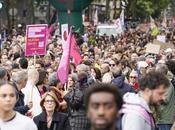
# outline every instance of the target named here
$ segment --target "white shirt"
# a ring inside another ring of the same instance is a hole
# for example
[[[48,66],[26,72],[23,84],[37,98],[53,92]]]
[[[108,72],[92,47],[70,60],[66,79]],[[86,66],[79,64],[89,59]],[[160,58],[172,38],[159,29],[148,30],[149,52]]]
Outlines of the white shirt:
[[[24,95],[24,100],[25,104],[26,104],[32,100],[33,104],[33,106],[31,110],[30,110],[32,113],[33,117],[39,115],[42,111],[40,104],[41,98],[38,88],[35,86],[31,86],[28,82],[26,86],[26,87],[22,89],[22,93],[23,92],[25,96]]]
[[[4,122],[2,121],[0,121],[0,130],[37,130],[37,128],[35,124],[32,119],[28,118],[29,117],[24,116],[21,114],[17,112],[16,113],[16,114],[14,118],[12,120]]]

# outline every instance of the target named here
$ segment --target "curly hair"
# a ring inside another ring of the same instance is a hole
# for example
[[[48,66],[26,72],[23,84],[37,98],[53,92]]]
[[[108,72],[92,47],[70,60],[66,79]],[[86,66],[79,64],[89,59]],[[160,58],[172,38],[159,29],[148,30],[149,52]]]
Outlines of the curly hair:
[[[153,71],[152,71],[148,73],[144,76],[139,79],[139,82],[140,90],[146,90],[144,89],[148,88],[152,90],[158,88],[159,88],[160,85],[163,85],[167,88],[170,84],[168,79],[167,79],[165,75],[159,72]]]

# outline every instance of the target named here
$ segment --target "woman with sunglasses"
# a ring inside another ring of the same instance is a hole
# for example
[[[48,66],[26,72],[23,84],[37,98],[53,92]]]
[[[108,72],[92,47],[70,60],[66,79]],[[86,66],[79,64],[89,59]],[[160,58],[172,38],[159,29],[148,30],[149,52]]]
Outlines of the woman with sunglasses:
[[[35,117],[34,116],[34,121],[38,128],[38,130],[71,130],[70,127],[68,119],[68,116],[64,114],[57,111],[59,107],[59,101],[57,97],[54,92],[50,91],[51,92],[46,92],[43,96],[40,103],[41,106],[43,111],[42,112],[42,113]]]
[[[138,92],[139,88],[138,79],[138,75],[137,71],[133,70],[132,70],[129,76],[129,83],[136,92]]]

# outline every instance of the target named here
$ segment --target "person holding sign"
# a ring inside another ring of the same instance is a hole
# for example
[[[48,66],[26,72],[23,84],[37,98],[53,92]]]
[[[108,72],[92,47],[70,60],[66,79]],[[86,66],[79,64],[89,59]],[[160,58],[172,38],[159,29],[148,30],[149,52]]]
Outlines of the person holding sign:
[[[27,102],[32,102],[33,104],[33,106],[31,110],[29,111],[31,112],[30,116],[32,116],[32,117],[37,115],[41,113],[42,109],[41,111],[40,103],[41,97],[39,92],[36,86],[37,81],[38,83],[39,78],[39,74],[37,70],[35,69],[29,69],[28,72],[28,80],[25,88],[21,90],[23,91],[21,92],[23,92],[25,96],[24,99],[25,104],[29,103]]]

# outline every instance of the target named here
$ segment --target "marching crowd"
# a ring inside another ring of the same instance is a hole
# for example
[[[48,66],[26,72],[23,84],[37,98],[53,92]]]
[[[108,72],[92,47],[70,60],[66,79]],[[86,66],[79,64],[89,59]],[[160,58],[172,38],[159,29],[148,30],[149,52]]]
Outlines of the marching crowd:
[[[161,48],[158,54],[146,52],[146,43],[153,43],[157,34],[166,36],[166,43],[171,43],[174,47],[175,43],[175,30],[168,28],[164,28],[157,24],[159,30],[156,35],[151,30],[143,31],[142,28],[128,29],[122,35],[117,37],[104,35],[102,36],[96,35],[93,29],[86,30],[84,35],[81,36],[75,32],[76,41],[79,47],[82,60],[79,65],[75,65],[73,59],[70,59],[69,74],[67,83],[62,85],[57,75],[57,70],[63,53],[61,36],[55,35],[52,31],[52,37],[48,40],[47,49],[47,54],[44,56],[28,57],[24,57],[25,45],[25,34],[14,30],[8,36],[4,42],[1,42],[0,77],[0,130],[60,130],[150,130],[175,130],[173,126],[175,119],[175,49],[169,47]]]

